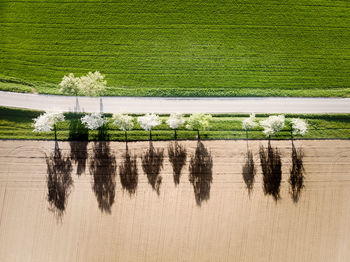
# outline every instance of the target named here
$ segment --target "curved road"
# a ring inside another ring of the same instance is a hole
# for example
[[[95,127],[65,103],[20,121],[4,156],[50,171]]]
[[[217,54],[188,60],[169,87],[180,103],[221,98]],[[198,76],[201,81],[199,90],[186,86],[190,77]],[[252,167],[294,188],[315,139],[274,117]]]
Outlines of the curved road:
[[[207,113],[248,113],[252,112],[259,113],[350,113],[350,98],[289,98],[275,97],[257,98],[253,97],[245,98],[177,98],[152,97],[102,97],[103,112],[110,113],[117,112],[140,113],[148,112],[163,113],[177,112],[182,113],[200,112]],[[76,97],[51,95],[17,93],[0,91],[0,105],[4,106],[42,110],[52,110],[75,111],[77,106],[76,101]],[[78,100],[80,111],[87,112],[100,112],[100,105],[99,98],[83,97],[79,97]]]

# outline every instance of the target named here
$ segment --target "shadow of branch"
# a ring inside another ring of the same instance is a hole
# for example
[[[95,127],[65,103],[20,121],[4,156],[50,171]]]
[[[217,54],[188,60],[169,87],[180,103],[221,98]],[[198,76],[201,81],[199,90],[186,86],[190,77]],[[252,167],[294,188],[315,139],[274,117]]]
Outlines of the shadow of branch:
[[[115,156],[111,152],[110,147],[108,142],[104,141],[99,141],[94,144],[92,157],[90,159],[90,173],[93,177],[93,183],[92,188],[94,192],[98,202],[99,209],[103,212],[107,213],[111,213],[111,206],[113,205],[115,196],[115,187],[116,164],[116,160]]]
[[[164,154],[164,150],[162,149],[155,149],[153,145],[152,141],[150,141],[149,149],[141,156],[143,172],[147,175],[147,178],[149,183],[152,187],[152,189],[156,191],[159,196],[160,190],[160,186],[162,181],[162,177],[160,176],[160,172],[163,166]]]
[[[196,202],[198,206],[202,206],[201,205],[203,201],[207,201],[210,197],[210,189],[212,181],[212,172],[213,162],[212,157],[208,149],[204,146],[202,142],[198,141],[194,156],[191,157],[189,167],[189,180],[193,186]]]
[[[62,155],[61,151],[56,140],[54,151],[48,156],[46,156],[47,172],[47,180],[48,194],[47,196],[50,206],[49,210],[55,213],[58,219],[62,219],[67,203],[68,197],[71,191],[71,187],[73,186],[73,180],[71,176],[72,166],[70,158]]]
[[[304,156],[302,148],[296,149],[293,142],[292,147],[292,167],[290,171],[290,176],[289,180],[290,188],[290,193],[293,200],[296,204],[299,201],[301,192],[304,187],[304,175],[303,156]]]
[[[123,159],[122,163],[120,164],[119,171],[120,178],[121,184],[124,190],[129,191],[127,192],[131,195],[135,194],[137,188],[138,182],[138,174],[136,156],[132,155],[132,157],[129,153],[128,146],[126,142],[126,150],[122,157]]]
[[[269,140],[267,149],[260,145],[260,152],[259,150],[261,166],[262,167],[264,191],[265,195],[267,194],[272,195],[275,200],[276,201],[280,199],[280,187],[282,176],[282,171],[281,166],[282,168],[281,158],[280,154],[277,148],[272,148]]]
[[[253,189],[254,182],[255,180],[256,170],[253,157],[253,154],[251,150],[248,150],[247,153],[246,157],[246,161],[242,169],[242,173],[243,179],[245,183],[248,190],[248,193],[250,197],[250,195]]]
[[[187,155],[186,148],[182,147],[176,140],[174,144],[170,143],[169,142],[168,148],[168,152],[169,160],[172,166],[173,170],[173,177],[175,185],[178,185],[180,181],[181,172],[186,162]]]

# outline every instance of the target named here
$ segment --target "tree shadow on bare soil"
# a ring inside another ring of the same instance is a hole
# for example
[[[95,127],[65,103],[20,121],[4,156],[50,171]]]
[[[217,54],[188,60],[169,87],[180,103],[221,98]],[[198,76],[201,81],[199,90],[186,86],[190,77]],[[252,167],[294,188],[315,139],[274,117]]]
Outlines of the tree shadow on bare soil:
[[[90,158],[90,173],[93,177],[93,183],[92,188],[94,192],[97,199],[98,205],[101,212],[111,213],[111,208],[114,202],[115,196],[115,188],[116,184],[115,180],[116,170],[117,165],[115,156],[112,153],[110,147],[109,142],[105,141],[96,141],[94,143],[92,155]],[[99,138],[103,138],[103,134],[99,134]],[[104,132],[104,130],[100,130],[100,132]]]
[[[160,176],[160,172],[163,166],[164,154],[164,149],[159,149],[161,148],[155,149],[151,140],[150,142],[149,149],[141,156],[143,172],[147,175],[147,178],[149,183],[152,187],[152,189],[156,191],[159,196],[160,190],[160,186],[162,181],[162,177]]]
[[[47,198],[50,205],[49,210],[55,213],[58,219],[61,219],[64,213],[67,203],[70,192],[73,185],[73,180],[71,174],[72,170],[72,166],[70,158],[66,156],[63,156],[59,147],[57,141],[55,141],[55,148],[53,152],[48,156],[46,156],[47,172],[47,181],[48,193]]]
[[[277,148],[272,148],[269,140],[267,149],[260,145],[260,152],[259,150],[261,166],[262,167],[264,191],[265,195],[267,194],[272,195],[275,200],[276,201],[280,199],[280,187],[282,176],[282,171],[281,167],[282,167],[280,152]]]
[[[127,143],[126,144],[126,150],[122,157],[123,159],[122,163],[120,165],[119,169],[120,181],[123,188],[125,190],[131,195],[135,194],[137,188],[138,182],[138,173],[136,156],[134,155],[130,155]]]
[[[243,179],[246,185],[248,191],[249,197],[251,193],[252,192],[255,179],[256,171],[255,165],[254,162],[253,154],[251,150],[248,150],[247,153],[246,157],[246,161],[242,169],[242,173]]]
[[[169,142],[168,148],[168,152],[169,160],[172,166],[173,170],[173,177],[175,185],[178,185],[180,182],[180,178],[182,169],[184,166],[186,162],[187,155],[186,148],[185,148],[179,144],[176,140],[174,144],[170,143]]]
[[[210,197],[210,189],[212,181],[212,172],[213,162],[212,157],[208,149],[204,146],[202,142],[198,141],[194,156],[191,157],[189,167],[189,180],[193,186],[196,202],[198,206],[202,206],[201,205],[203,201],[207,201]]]
[[[88,129],[81,123],[80,119],[79,119],[73,118],[70,123],[69,138],[69,142],[71,150],[70,156],[73,161],[77,164],[77,175],[80,175],[85,172],[86,167],[86,163],[88,156],[87,148],[88,142]]]
[[[301,192],[304,186],[304,175],[303,156],[304,156],[302,148],[296,149],[294,145],[294,143],[292,143],[292,167],[290,171],[290,176],[289,180],[290,188],[290,194],[294,202],[296,203],[299,201]]]

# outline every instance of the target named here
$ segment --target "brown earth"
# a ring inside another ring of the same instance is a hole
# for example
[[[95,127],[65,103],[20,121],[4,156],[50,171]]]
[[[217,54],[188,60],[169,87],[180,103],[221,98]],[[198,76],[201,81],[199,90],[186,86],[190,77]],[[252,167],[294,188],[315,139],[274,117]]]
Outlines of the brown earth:
[[[197,141],[179,142],[186,149],[187,157],[177,187],[174,183],[173,168],[168,157],[168,142],[154,142],[154,150],[150,152],[148,142],[128,143],[129,161],[125,157],[125,143],[113,142],[106,144],[58,142],[61,154],[54,157],[55,145],[54,141],[0,141],[0,261],[188,261],[350,261],[350,141],[327,141],[296,141],[295,146],[303,148],[305,182],[298,201],[293,201],[288,181],[292,164],[292,141],[273,141],[271,146],[279,148],[282,164],[282,179],[279,196],[276,201],[271,195],[264,194],[259,154],[259,145],[267,146],[267,141],[249,141],[257,173],[250,196],[242,176],[242,169],[246,162],[247,146],[246,141],[205,141],[202,147],[197,147],[197,157],[190,161],[196,151]],[[65,178],[61,184],[50,182],[51,202],[48,197],[48,178]],[[131,155],[137,155],[136,162],[138,177],[137,189],[135,172]],[[61,190],[59,196],[68,200],[57,199],[55,193],[57,189]],[[180,154],[176,160],[180,167],[182,158]],[[196,186],[196,197],[189,176]],[[70,156],[73,147],[72,160],[63,156]],[[121,170],[124,190],[120,179]],[[77,162],[79,162],[79,171],[77,176]]]

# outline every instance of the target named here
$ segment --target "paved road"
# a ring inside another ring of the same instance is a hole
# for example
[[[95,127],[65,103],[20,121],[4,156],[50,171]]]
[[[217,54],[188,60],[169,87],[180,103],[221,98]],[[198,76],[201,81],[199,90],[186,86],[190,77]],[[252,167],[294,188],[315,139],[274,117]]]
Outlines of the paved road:
[[[199,112],[210,113],[248,113],[252,112],[259,113],[350,113],[350,98],[269,98],[271,97],[263,98],[175,98],[121,97],[102,97],[103,112],[109,113],[118,112],[141,113],[147,112],[164,113],[178,112],[183,113]],[[0,105],[4,106],[43,110],[48,110],[59,109],[65,111],[74,111],[76,106],[76,97],[33,94],[26,94],[0,91]],[[83,97],[78,98],[80,110],[86,112],[98,112],[100,109],[100,103],[99,98]]]

